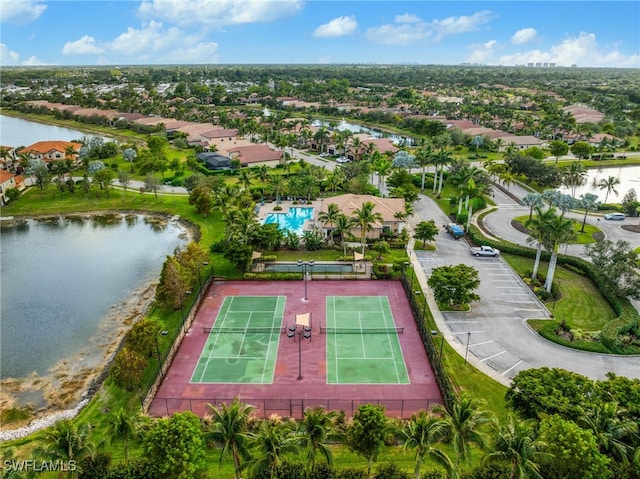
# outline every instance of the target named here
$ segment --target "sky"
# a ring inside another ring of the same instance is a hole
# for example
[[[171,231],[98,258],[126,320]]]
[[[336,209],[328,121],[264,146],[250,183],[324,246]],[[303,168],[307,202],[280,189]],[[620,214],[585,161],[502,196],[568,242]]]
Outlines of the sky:
[[[525,0],[495,1],[359,0],[355,1],[287,0],[0,0],[0,66],[55,65],[250,64],[419,64],[456,65],[465,63],[508,66],[547,62],[562,66],[640,68],[640,2],[636,0],[603,1],[529,1]]]

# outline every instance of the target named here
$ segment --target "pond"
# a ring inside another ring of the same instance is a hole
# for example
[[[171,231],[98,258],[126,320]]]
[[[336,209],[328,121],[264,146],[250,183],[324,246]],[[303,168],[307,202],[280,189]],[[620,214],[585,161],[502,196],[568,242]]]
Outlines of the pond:
[[[415,139],[408,137],[386,132],[379,130],[348,122],[343,119],[337,126],[338,131],[350,131],[354,133],[367,133],[376,138],[389,138],[394,144],[402,146],[415,146]],[[322,120],[316,120],[312,122],[312,126],[329,126],[330,122]]]
[[[187,243],[189,235],[179,222],[163,218],[115,214],[98,216],[56,217],[45,219],[32,219],[1,229],[1,264],[2,278],[1,303],[2,333],[0,339],[0,379],[23,378],[33,375],[62,374],[103,365],[105,348],[119,340],[118,334],[135,313],[144,310],[143,294],[153,298],[153,285],[157,280],[166,257]]]
[[[97,135],[86,134],[80,131],[58,126],[30,121],[24,119],[11,117],[4,115],[0,115],[0,145],[13,147],[28,146],[39,141],[70,141],[79,140],[85,137],[90,138]],[[114,141],[113,139],[102,137],[106,141]]]
[[[623,198],[630,189],[634,188],[639,197],[640,195],[640,166],[620,166],[618,167],[611,167],[593,168],[589,169],[586,183],[582,186],[576,189],[576,197],[578,198],[583,194],[589,193],[597,195],[602,203],[605,201],[607,190],[598,188],[598,182],[611,176],[620,179],[620,184],[615,187],[617,194],[611,192],[606,200],[607,203],[621,203]],[[570,190],[566,188],[560,188],[564,193],[571,194]]]

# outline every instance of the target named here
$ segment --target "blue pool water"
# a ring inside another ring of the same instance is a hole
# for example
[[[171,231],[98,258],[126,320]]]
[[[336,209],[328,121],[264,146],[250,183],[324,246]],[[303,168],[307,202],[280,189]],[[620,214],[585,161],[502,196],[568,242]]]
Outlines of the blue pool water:
[[[313,219],[313,207],[291,207],[287,213],[271,213],[267,215],[264,222],[265,224],[276,223],[281,230],[288,230],[293,232],[300,236],[303,234],[305,221],[309,221]]]

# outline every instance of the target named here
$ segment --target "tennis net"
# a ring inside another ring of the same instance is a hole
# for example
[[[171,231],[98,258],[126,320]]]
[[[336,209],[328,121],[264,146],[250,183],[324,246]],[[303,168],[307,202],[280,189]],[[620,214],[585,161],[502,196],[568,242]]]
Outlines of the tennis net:
[[[320,333],[323,334],[385,334],[396,333],[401,334],[405,331],[403,327],[385,328],[344,328],[326,327],[320,326]]]
[[[270,334],[274,332],[281,333],[286,333],[286,327],[221,327],[217,328],[209,326],[204,326],[202,330],[206,333],[222,334],[227,333],[266,333]]]

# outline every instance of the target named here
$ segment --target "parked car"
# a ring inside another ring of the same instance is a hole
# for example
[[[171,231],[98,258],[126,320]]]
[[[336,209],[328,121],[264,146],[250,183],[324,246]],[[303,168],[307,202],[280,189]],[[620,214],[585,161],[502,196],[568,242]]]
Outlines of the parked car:
[[[346,163],[351,162],[349,161],[351,160],[346,157],[342,156],[336,159],[337,164],[338,163]]]
[[[497,257],[500,255],[500,251],[497,249],[489,246],[483,245],[484,246],[470,248],[470,253],[477,257]]]
[[[622,213],[610,213],[604,215],[605,220],[623,220],[625,219],[625,215]]]
[[[456,240],[461,238],[464,237],[464,229],[460,225],[453,223],[449,223],[446,227],[447,232]]]

